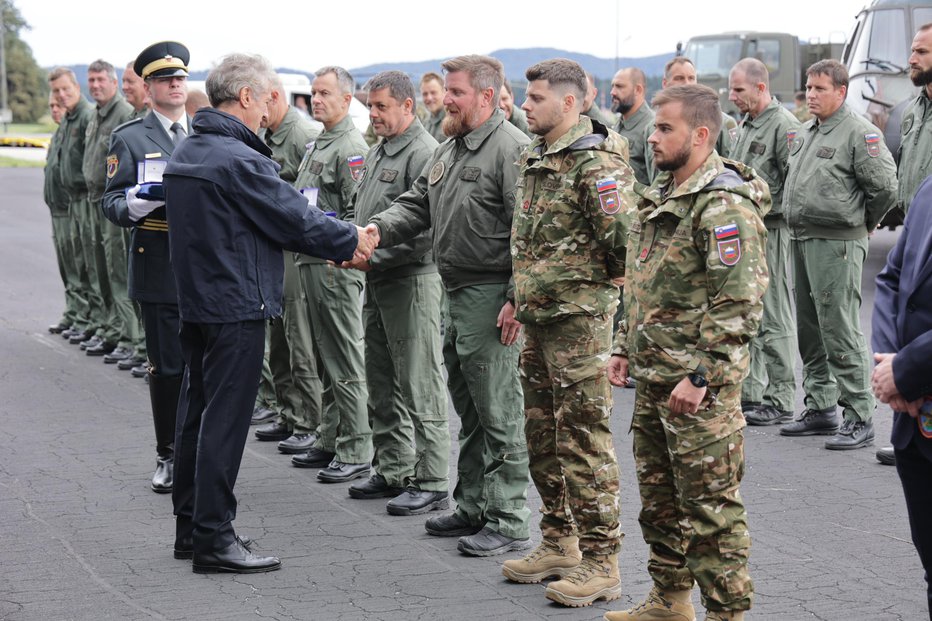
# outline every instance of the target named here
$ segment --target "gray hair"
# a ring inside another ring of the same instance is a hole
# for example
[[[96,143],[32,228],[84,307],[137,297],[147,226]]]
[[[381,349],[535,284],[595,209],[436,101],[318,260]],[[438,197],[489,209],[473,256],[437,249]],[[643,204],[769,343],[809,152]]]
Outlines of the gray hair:
[[[763,83],[769,90],[769,72],[765,64],[757,58],[749,57],[738,61],[732,69],[732,71],[738,71],[744,74],[745,79],[749,82],[753,84]]]
[[[355,82],[353,76],[344,68],[337,66],[325,66],[314,73],[317,78],[331,73],[335,75],[342,94],[354,95],[355,91]]]
[[[111,80],[116,81],[117,77],[115,69],[113,65],[101,59],[98,59],[87,66],[87,73],[105,73]]]
[[[401,104],[407,99],[415,100],[415,90],[412,81],[408,75],[400,71],[393,70],[381,72],[372,77],[367,84],[367,90],[370,92],[387,88],[391,97]]]
[[[268,92],[277,76],[271,64],[263,56],[236,53],[225,56],[210,72],[206,81],[206,90],[211,106],[216,108],[225,103],[238,100],[240,91],[246,86],[256,95]]]
[[[50,72],[48,76],[48,82],[50,83],[59,79],[62,77],[67,77],[73,84],[78,85],[77,77],[72,69],[65,67],[57,67]]]
[[[492,102],[493,107],[498,105],[500,94],[504,81],[504,68],[501,62],[492,57],[480,55],[464,55],[447,60],[440,65],[446,73],[465,72],[469,74],[472,88],[481,91],[492,88]]]

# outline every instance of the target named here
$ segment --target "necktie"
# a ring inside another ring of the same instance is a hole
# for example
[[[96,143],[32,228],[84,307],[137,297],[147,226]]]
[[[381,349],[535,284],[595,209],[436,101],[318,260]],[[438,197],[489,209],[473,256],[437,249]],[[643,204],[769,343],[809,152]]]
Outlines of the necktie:
[[[175,146],[179,145],[186,138],[186,134],[181,123],[176,122],[171,125],[170,130],[172,134],[172,139]]]

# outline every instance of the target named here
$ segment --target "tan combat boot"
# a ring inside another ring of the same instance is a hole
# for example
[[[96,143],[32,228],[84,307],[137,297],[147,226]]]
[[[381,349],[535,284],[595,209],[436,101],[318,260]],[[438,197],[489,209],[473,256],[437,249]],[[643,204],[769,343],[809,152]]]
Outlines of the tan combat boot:
[[[588,606],[598,599],[609,601],[619,598],[621,593],[621,587],[616,555],[600,556],[588,556],[584,555],[580,563],[562,579],[551,583],[547,588],[545,594],[547,598],[566,606],[575,607]]]
[[[696,621],[695,610],[690,600],[691,590],[671,591],[662,591],[655,585],[651,590],[645,601],[633,608],[625,611],[615,611],[604,614],[605,621]]]
[[[581,562],[581,553],[578,546],[578,538],[574,536],[555,539],[545,539],[530,553],[522,559],[508,560],[503,563],[502,573],[507,579],[513,582],[529,584],[538,583],[545,578],[552,576],[564,577]]]
[[[705,621],[743,621],[745,611],[734,610],[732,611],[707,611]]]

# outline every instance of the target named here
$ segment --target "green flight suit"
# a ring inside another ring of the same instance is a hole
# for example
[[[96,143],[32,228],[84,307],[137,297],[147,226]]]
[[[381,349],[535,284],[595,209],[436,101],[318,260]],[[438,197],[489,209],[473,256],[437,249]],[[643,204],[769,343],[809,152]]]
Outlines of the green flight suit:
[[[72,218],[71,237],[72,254],[76,270],[80,277],[82,296],[87,305],[86,317],[81,318],[77,327],[83,330],[96,331],[104,326],[106,314],[97,274],[97,266],[103,263],[103,251],[99,243],[99,235],[97,226],[99,207],[92,208],[88,200],[86,183],[83,172],[83,159],[87,127],[95,113],[94,106],[82,97],[73,109],[63,117],[59,130],[61,134],[60,167],[60,182],[69,199],[69,212]]]
[[[603,111],[594,101],[589,109],[582,113],[584,115],[603,124],[607,127],[612,127],[615,123],[615,119],[613,114]]]
[[[652,164],[651,148],[647,141],[648,136],[652,133],[655,114],[645,101],[627,120],[621,114],[615,127],[615,131],[628,140],[629,163],[633,170],[637,181],[645,185],[649,185],[653,176],[651,172]]]
[[[515,104],[512,109],[512,113],[508,121],[528,136],[534,138],[529,129],[526,113]]]
[[[114,224],[104,217],[100,205],[106,186],[107,179],[115,173],[115,167],[111,170],[107,157],[110,141],[110,135],[114,129],[133,118],[133,108],[118,92],[107,104],[98,107],[87,128],[85,151],[83,161],[83,171],[88,190],[88,199],[93,208],[97,210],[97,221],[105,262],[105,272],[101,274],[101,287],[106,296],[104,301],[108,312],[103,338],[106,342],[132,350],[141,338],[141,328],[134,307],[128,293],[128,253],[125,238],[126,229]]]
[[[442,129],[442,122],[446,115],[444,107],[442,108],[435,114],[431,112],[427,121],[424,125],[429,134],[439,143],[443,143],[447,138]]]
[[[294,430],[295,435],[314,432],[320,423],[322,385],[317,373],[316,355],[305,301],[302,295],[300,280],[293,253],[287,251],[284,255],[283,316],[272,320],[268,331],[269,345],[268,363],[271,376],[271,391],[282,421]],[[289,107],[279,126],[274,133],[266,130],[263,138],[272,151],[272,159],[281,166],[279,176],[291,184],[296,180],[298,168],[310,144],[320,132],[293,107]],[[267,379],[263,373],[260,386],[266,385]]]
[[[730,148],[737,135],[737,121],[729,115],[722,112],[722,126],[716,142],[716,149],[721,157],[726,158],[730,158]]]
[[[69,208],[69,196],[60,183],[60,158],[62,135],[59,127],[51,138],[44,171],[44,199],[50,210],[53,240],[58,266],[64,289],[65,309],[58,323],[67,326],[80,325],[87,320],[87,302],[82,296],[81,279],[76,267],[71,240],[73,223]]]
[[[330,266],[325,261],[306,255],[299,255],[297,262],[310,319],[310,325],[322,369],[324,390],[332,391],[334,407],[325,407],[322,413],[319,437],[315,447],[336,453],[336,459],[344,463],[357,464],[369,461],[372,453],[371,432],[368,419],[361,303],[364,278],[361,272]],[[368,147],[348,114],[333,127],[321,133],[305,155],[298,169],[295,187],[308,197],[309,203],[342,220],[353,221],[350,196],[363,168]]]
[[[923,88],[919,95],[909,105],[902,117],[900,148],[898,162],[898,205],[905,214],[908,210],[912,198],[921,182],[932,173],[932,102],[929,98],[927,89]]]
[[[503,307],[512,297],[510,282],[512,272],[509,241],[518,168],[516,161],[530,139],[507,121],[502,110],[496,109],[489,119],[468,134],[442,143],[410,190],[399,197],[389,209],[369,219],[378,225],[382,236],[380,246],[388,247],[409,240],[430,228],[433,254],[447,294],[443,353],[452,401],[460,419],[458,479],[453,495],[458,516],[470,524],[488,527],[511,538],[528,538],[529,511],[526,506],[528,460],[523,428],[522,392],[518,375],[519,342],[504,347],[496,320]]]
[[[754,589],[746,566],[751,542],[739,486],[744,472],[743,429],[745,422],[740,409],[740,385],[748,369],[747,343],[758,331],[768,274],[765,256],[766,231],[761,218],[771,208],[767,184],[741,163],[723,161],[714,151],[689,178],[677,187],[671,172],[661,172],[649,188],[637,187],[640,198],[637,220],[632,223],[627,246],[625,320],[618,329],[612,354],[628,358],[629,373],[638,380],[633,422],[633,449],[642,504],[639,520],[649,550],[648,571],[659,590],[690,590],[697,581],[706,610],[748,610]],[[704,371],[709,384],[696,413],[673,413],[668,405],[672,389],[691,373]]]
[[[871,364],[866,342],[860,328],[861,278],[868,245],[868,235],[896,201],[897,182],[894,162],[878,128],[843,105],[823,123],[814,117],[798,131],[789,148],[788,173],[784,187],[783,206],[790,233],[793,258],[799,350],[804,364],[803,384],[806,406],[821,411],[841,404],[846,419],[868,421],[872,417],[874,402],[869,383]]]
[[[442,286],[430,251],[431,241],[429,232],[424,232],[409,242],[392,247],[376,249],[370,260],[371,270],[366,273],[366,296],[363,312],[367,384],[369,391],[368,407],[374,448],[373,467],[393,487],[413,487],[427,491],[447,491],[450,447],[446,393],[442,372],[440,321]],[[394,199],[409,189],[437,148],[437,143],[415,118],[404,132],[373,147],[366,156],[366,165],[352,197],[356,223],[364,227],[371,217],[387,209]]]
[[[619,521],[619,474],[610,425],[613,393],[604,368],[611,348],[612,320],[619,294],[614,279],[624,276],[627,227],[635,211],[634,172],[627,164],[627,141],[598,122],[582,115],[578,123],[549,146],[539,137],[521,155],[511,242],[515,288],[516,317],[525,326],[526,338],[520,361],[530,473],[542,500],[540,528],[545,540],[577,536],[583,555],[601,556],[619,553],[622,536]]]
[[[730,150],[732,158],[751,166],[767,183],[770,189],[773,207],[763,220],[767,230],[767,262],[769,270],[769,285],[764,297],[763,312],[759,334],[751,341],[749,373],[742,386],[742,401],[767,404],[787,413],[795,410],[795,350],[796,326],[791,307],[792,300],[787,271],[790,254],[789,234],[783,214],[782,204],[783,188],[787,170],[789,143],[795,136],[800,126],[795,116],[775,99],[755,118],[744,117]]]

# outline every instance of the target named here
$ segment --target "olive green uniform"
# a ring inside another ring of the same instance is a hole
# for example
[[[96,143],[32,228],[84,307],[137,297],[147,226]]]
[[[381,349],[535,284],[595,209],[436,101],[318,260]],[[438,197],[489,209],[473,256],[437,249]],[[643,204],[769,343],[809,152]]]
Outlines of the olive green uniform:
[[[814,117],[799,130],[789,148],[789,169],[784,188],[783,207],[790,233],[793,259],[799,348],[804,366],[803,386],[807,408],[824,411],[840,403],[846,419],[868,421],[873,416],[874,400],[869,386],[870,362],[866,342],[860,328],[861,277],[868,246],[868,235],[895,203],[897,190],[895,165],[878,129],[844,105],[822,123]]]
[[[722,126],[716,144],[716,149],[721,157],[727,158],[731,157],[730,148],[737,136],[737,121],[729,115],[722,112]]]
[[[446,394],[442,373],[440,322],[442,287],[430,249],[430,232],[425,232],[405,243],[375,250],[370,260],[371,270],[366,273],[366,297],[363,311],[367,384],[369,391],[368,406],[374,448],[373,469],[384,477],[390,487],[413,487],[426,491],[447,491],[450,447]],[[423,170],[438,145],[415,118],[404,132],[373,147],[366,156],[365,169],[353,193],[352,202],[357,224],[364,227],[371,217],[387,209],[395,198],[407,191]]]
[[[105,260],[105,271],[99,274],[107,312],[107,319],[102,337],[105,342],[132,350],[141,339],[141,327],[128,292],[128,255],[124,228],[114,224],[104,217],[100,205],[106,187],[109,163],[107,158],[112,130],[133,118],[133,108],[120,94],[116,95],[103,106],[99,105],[86,130],[86,144],[83,162],[83,171],[88,190],[88,199],[94,211]]]
[[[59,129],[61,133],[60,174],[61,184],[69,199],[69,212],[72,218],[71,239],[72,253],[76,270],[80,277],[82,296],[87,305],[86,317],[81,318],[77,327],[83,330],[96,331],[104,325],[106,318],[105,309],[97,275],[97,266],[103,264],[103,253],[96,223],[103,216],[98,216],[100,209],[96,206],[92,209],[87,197],[87,187],[83,172],[83,160],[87,127],[95,113],[94,106],[82,97],[73,110],[65,115]]]
[[[312,433],[320,423],[322,386],[317,371],[317,358],[308,317],[306,301],[302,295],[300,280],[293,253],[285,252],[284,256],[283,315],[272,320],[267,332],[269,341],[268,362],[271,378],[263,375],[259,385],[266,385],[274,396],[272,403],[285,423],[297,434]],[[279,177],[290,183],[295,183],[299,166],[310,144],[320,132],[294,108],[290,106],[275,133],[265,130],[263,137],[272,152],[272,159],[280,165]]]
[[[78,326],[87,321],[87,302],[82,296],[81,282],[73,254],[73,246],[71,240],[73,223],[69,208],[69,198],[60,181],[60,157],[62,137],[61,129],[57,128],[51,139],[44,171],[44,199],[50,210],[53,240],[58,266],[64,289],[65,307],[59,325]]]
[[[634,210],[634,172],[627,166],[627,141],[598,122],[582,115],[578,123],[550,146],[538,137],[521,156],[511,243],[514,270],[516,317],[525,326],[526,338],[520,361],[530,473],[542,500],[540,529],[545,539],[553,540],[576,535],[583,555],[603,556],[619,553],[622,536],[619,523],[619,474],[610,426],[612,395],[605,368],[611,346],[614,310],[620,293],[612,280],[623,276],[627,227]]]
[[[898,163],[898,185],[897,204],[906,214],[913,196],[921,182],[932,173],[932,102],[929,98],[927,90],[923,88],[921,92],[905,111],[901,125],[901,136]]]
[[[441,108],[436,114],[431,113],[425,125],[425,128],[432,137],[439,143],[443,143],[447,138],[442,129],[442,123],[446,113],[444,108]]]
[[[686,181],[676,187],[671,172],[661,172],[650,187],[637,186],[641,197],[637,219],[632,225],[627,248],[625,318],[616,336],[614,354],[628,358],[630,374],[638,380],[633,422],[633,449],[642,504],[639,521],[650,552],[648,571],[660,591],[688,590],[698,581],[706,610],[749,610],[753,589],[747,566],[750,544],[746,514],[739,488],[744,469],[743,436],[744,419],[740,409],[740,384],[746,374],[748,362],[747,342],[757,333],[768,275],[764,249],[766,233],[761,217],[771,208],[767,186],[752,170],[739,163],[724,161],[714,151]],[[698,369],[710,382],[696,413],[671,413],[668,403],[673,388]]]
[[[791,306],[791,294],[787,273],[789,258],[789,234],[783,214],[782,199],[790,141],[795,137],[800,125],[796,118],[774,98],[769,105],[755,118],[747,116],[743,119],[731,148],[733,158],[750,166],[767,182],[771,195],[773,207],[763,220],[767,230],[767,263],[769,270],[769,285],[765,294],[760,332],[750,343],[750,363],[748,376],[742,384],[742,401],[770,405],[786,413],[795,409],[795,366],[796,354],[794,347],[796,328]]]
[[[512,113],[508,121],[524,133],[530,137],[533,137],[529,129],[526,113],[516,105],[513,104]]]
[[[299,255],[296,262],[300,275],[303,294],[307,304],[312,334],[322,368],[324,389],[332,392],[333,407],[325,407],[322,413],[319,437],[315,447],[335,453],[338,461],[351,464],[367,463],[371,457],[371,431],[368,420],[363,335],[360,298],[363,288],[362,272],[338,268],[310,255]],[[350,196],[364,165],[364,157],[368,147],[348,114],[333,127],[320,134],[299,165],[295,187],[307,196],[310,203],[342,220],[353,221]]]
[[[607,127],[613,126],[615,120],[612,115],[603,111],[594,101],[589,109],[582,113],[584,115],[603,124]]]
[[[439,146],[427,167],[408,192],[399,197],[389,209],[371,218],[379,227],[382,237],[381,246],[388,247],[409,240],[430,228],[434,257],[447,294],[448,305],[445,318],[444,357],[452,401],[460,419],[458,479],[453,495],[457,505],[457,516],[471,525],[486,526],[510,538],[529,538],[527,500],[528,460],[523,428],[522,394],[518,373],[519,343],[504,347],[496,322],[499,313],[510,297],[511,261],[509,243],[517,169],[516,161],[530,139],[508,122],[498,108],[487,121],[465,136],[449,140]]]
[[[645,185],[649,185],[653,176],[652,171],[652,152],[647,141],[648,136],[652,133],[655,114],[647,103],[643,102],[635,112],[627,119],[620,115],[614,130],[628,141],[629,163],[635,174],[636,180]]]

